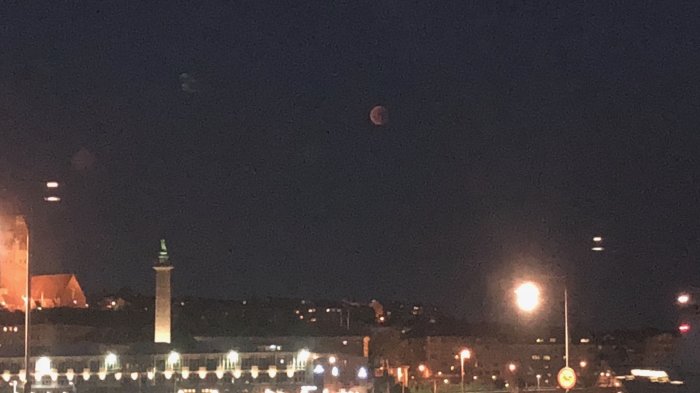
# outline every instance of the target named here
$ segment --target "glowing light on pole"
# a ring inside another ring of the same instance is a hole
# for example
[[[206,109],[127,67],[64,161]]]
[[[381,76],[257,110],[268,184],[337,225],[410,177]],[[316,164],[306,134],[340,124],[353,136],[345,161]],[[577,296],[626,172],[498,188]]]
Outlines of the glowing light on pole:
[[[167,358],[167,361],[171,368],[175,366],[180,360],[180,354],[174,351],[171,351]]]
[[[677,302],[682,305],[688,304],[690,301],[690,295],[686,293],[681,293],[677,298]]]
[[[310,357],[310,353],[307,349],[303,349],[298,352],[296,360],[297,360],[299,366],[303,367],[306,363]]]
[[[526,282],[518,286],[516,290],[515,290],[517,306],[523,311],[527,312],[531,312],[535,310],[538,306],[540,302],[540,290],[538,286],[532,282]]]
[[[237,363],[239,359],[239,354],[235,351],[231,350],[227,355],[227,360],[232,364]]]
[[[116,354],[109,352],[105,357],[105,368],[109,370],[110,369],[114,368],[117,364],[118,358]]]
[[[367,379],[368,375],[367,369],[364,367],[360,367],[359,371],[358,369],[357,377],[360,379]]]
[[[470,358],[471,356],[471,352],[467,349],[462,349],[459,354],[460,361],[461,379],[461,393],[464,393],[464,379],[465,375],[464,368],[464,364],[465,360]]]

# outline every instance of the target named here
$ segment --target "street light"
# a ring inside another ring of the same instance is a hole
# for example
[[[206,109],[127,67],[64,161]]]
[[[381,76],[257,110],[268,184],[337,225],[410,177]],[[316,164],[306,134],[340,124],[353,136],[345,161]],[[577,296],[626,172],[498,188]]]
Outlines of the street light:
[[[681,293],[677,298],[677,302],[682,305],[685,305],[689,303],[691,299],[690,295],[687,293]]]
[[[510,363],[508,366],[509,371],[512,373],[514,373],[516,371],[517,367],[515,364],[516,363]]]
[[[31,285],[30,240],[30,231],[27,223],[26,248],[27,248],[26,269],[26,277],[24,303],[25,309],[24,350],[24,363],[26,376],[24,386],[24,392],[31,392],[31,381],[29,369],[31,355],[30,342],[31,308]],[[61,198],[52,194],[44,197],[44,201],[52,203],[60,202]],[[55,181],[50,181],[45,183],[46,189],[55,189],[59,187],[59,183]]]
[[[470,358],[471,356],[471,352],[467,349],[466,348],[461,350],[459,354],[461,370],[461,393],[464,393],[464,379],[465,375],[464,368],[464,364],[465,360]]]
[[[537,382],[537,391],[540,391],[540,381],[542,376],[541,374],[537,374],[536,376]]]
[[[515,291],[516,297],[516,301],[517,305],[521,310],[529,313],[535,310],[539,306],[540,300],[540,290],[538,286],[532,282],[525,282],[518,286]]]
[[[170,368],[174,368],[176,364],[178,364],[180,360],[180,355],[179,353],[175,351],[171,351],[168,356],[167,359],[167,363],[172,367]]]

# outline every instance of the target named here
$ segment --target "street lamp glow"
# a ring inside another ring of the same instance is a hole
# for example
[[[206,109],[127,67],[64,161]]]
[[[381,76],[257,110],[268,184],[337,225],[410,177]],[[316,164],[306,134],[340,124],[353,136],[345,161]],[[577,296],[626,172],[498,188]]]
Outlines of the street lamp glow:
[[[368,375],[367,369],[364,367],[360,367],[359,371],[358,369],[357,377],[360,379],[367,379]]]
[[[180,354],[174,351],[172,351],[168,356],[167,360],[168,362],[171,366],[176,364],[179,362],[180,358]]]
[[[690,295],[686,293],[683,293],[678,296],[677,300],[679,304],[688,304],[690,301]]]
[[[514,363],[510,363],[508,366],[509,371],[511,372],[515,372],[517,367]]]
[[[61,198],[57,196],[48,196],[43,199],[47,202],[60,202],[61,200]]]
[[[50,181],[46,182],[46,187],[50,189],[54,189],[59,187],[59,183],[55,181]]]
[[[460,364],[460,389],[461,393],[464,393],[464,382],[465,374],[464,367],[465,359],[469,359],[471,356],[471,352],[467,349],[466,348],[461,350],[459,354]]]
[[[105,357],[105,365],[107,369],[109,369],[115,367],[118,359],[116,354],[109,352]]]
[[[299,351],[297,356],[297,360],[302,363],[306,362],[309,358],[310,357],[310,353],[307,349],[303,349]]]
[[[48,375],[51,371],[51,362],[49,357],[44,356],[39,358],[36,362],[35,369],[36,374],[39,376]]]
[[[227,359],[230,363],[234,363],[238,362],[239,356],[239,354],[235,351],[231,350],[227,355]]]
[[[602,242],[603,238],[600,236],[594,236],[592,240],[597,243]]]
[[[585,360],[581,360],[579,364],[581,368],[583,368],[587,367],[587,362]]]
[[[515,290],[517,306],[523,311],[527,312],[531,312],[535,310],[538,306],[540,301],[540,290],[538,286],[532,282],[526,282],[522,284]]]

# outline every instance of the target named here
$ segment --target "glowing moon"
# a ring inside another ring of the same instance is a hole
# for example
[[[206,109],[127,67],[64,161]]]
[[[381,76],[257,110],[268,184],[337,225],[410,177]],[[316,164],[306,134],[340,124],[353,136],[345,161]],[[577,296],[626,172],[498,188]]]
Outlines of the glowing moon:
[[[378,105],[371,109],[369,117],[373,124],[379,126],[385,125],[389,122],[389,118],[388,111],[384,106]]]

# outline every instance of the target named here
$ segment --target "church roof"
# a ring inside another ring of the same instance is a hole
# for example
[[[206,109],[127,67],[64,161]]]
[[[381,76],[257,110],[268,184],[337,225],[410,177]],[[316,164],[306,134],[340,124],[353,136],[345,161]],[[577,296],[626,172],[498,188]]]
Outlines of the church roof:
[[[41,275],[32,277],[32,299],[35,301],[40,301],[44,307],[74,307],[72,306],[84,307],[85,297],[76,277],[74,274],[54,274],[52,275]]]
[[[45,297],[54,297],[57,295],[67,287],[71,279],[76,276],[72,274],[53,274],[51,275],[46,275],[32,276],[32,297],[35,298],[43,292]]]

